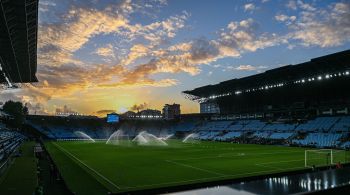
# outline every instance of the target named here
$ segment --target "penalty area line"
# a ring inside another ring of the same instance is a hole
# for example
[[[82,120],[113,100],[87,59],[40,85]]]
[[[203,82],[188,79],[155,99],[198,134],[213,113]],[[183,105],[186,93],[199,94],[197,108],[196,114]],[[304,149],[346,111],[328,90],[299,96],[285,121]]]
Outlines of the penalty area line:
[[[51,143],[53,144],[62,151],[67,154],[68,154],[80,163],[92,171],[97,175],[119,190],[122,189],[122,188],[118,186],[104,176],[86,164],[72,154],[57,144],[55,143]]]

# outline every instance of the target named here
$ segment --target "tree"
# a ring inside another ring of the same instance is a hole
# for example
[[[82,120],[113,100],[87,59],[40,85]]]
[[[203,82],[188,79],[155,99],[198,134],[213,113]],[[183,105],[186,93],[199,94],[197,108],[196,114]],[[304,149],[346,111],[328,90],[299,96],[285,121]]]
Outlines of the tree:
[[[15,102],[11,100],[6,102],[5,103],[3,106],[3,111],[12,116],[13,118],[13,120],[11,120],[12,125],[13,125],[16,127],[21,127],[22,123],[23,124],[25,117],[28,113],[28,108],[25,106],[20,102]]]

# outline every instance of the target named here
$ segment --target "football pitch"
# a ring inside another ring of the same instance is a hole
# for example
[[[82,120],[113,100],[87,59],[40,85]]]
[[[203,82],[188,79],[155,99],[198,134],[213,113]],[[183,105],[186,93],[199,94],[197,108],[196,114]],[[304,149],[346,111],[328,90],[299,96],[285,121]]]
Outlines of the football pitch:
[[[81,141],[65,141],[47,142],[46,147],[58,168],[68,187],[77,194],[105,194],[109,192],[115,193],[163,187],[230,179],[261,175],[305,169],[305,148],[264,145],[238,144],[218,142],[183,143],[178,140],[168,140],[168,146],[135,146],[137,145],[126,146],[108,145],[103,142],[98,142],[92,143]],[[325,165],[329,163],[329,159],[324,156],[318,156],[312,160],[320,165]],[[335,161],[344,161],[345,151],[335,159]]]

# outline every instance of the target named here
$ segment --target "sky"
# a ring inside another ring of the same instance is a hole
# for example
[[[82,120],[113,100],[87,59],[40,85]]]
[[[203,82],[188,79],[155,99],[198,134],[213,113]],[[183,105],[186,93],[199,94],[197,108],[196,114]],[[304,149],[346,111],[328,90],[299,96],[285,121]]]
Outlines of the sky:
[[[296,0],[251,0],[247,1],[233,0],[138,0],[39,0],[38,53],[38,65],[37,76],[40,82],[17,89],[1,91],[0,101],[15,100],[27,103],[31,114],[52,114],[57,110],[76,111],[84,114],[101,115],[114,111],[121,113],[136,107],[159,109],[166,103],[180,103],[183,113],[199,113],[199,104],[186,99],[181,92],[205,85],[218,83],[230,79],[244,77],[285,65],[301,63],[320,56],[350,49],[350,0],[335,1],[312,0],[308,1]]]

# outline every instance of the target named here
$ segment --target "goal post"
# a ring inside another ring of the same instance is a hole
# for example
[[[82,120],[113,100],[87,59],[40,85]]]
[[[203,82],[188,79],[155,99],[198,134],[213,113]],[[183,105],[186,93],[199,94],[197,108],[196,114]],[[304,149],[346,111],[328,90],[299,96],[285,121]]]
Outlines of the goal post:
[[[339,162],[341,163],[345,163],[347,162],[346,157],[346,151],[342,150],[328,149],[316,149],[312,150],[305,150],[305,167],[310,167],[314,166],[316,167],[327,166],[335,164]]]

